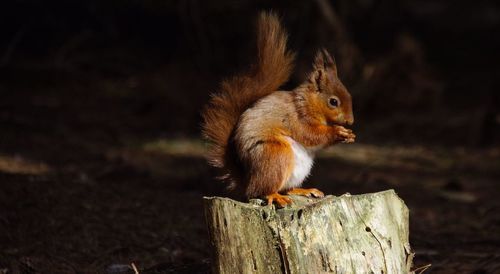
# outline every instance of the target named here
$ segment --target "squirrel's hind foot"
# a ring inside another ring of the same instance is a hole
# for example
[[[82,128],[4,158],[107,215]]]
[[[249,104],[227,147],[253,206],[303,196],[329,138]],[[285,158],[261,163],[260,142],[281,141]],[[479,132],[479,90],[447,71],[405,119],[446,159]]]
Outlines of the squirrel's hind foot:
[[[303,189],[305,188],[292,188],[292,189],[287,191],[286,194],[289,195],[298,195],[302,196],[311,197],[321,198],[325,196],[323,192],[315,188]]]
[[[284,195],[277,193],[273,193],[269,195],[267,195],[265,196],[267,200],[267,204],[269,205],[273,204],[273,202],[280,208],[282,208],[292,203],[292,199]]]

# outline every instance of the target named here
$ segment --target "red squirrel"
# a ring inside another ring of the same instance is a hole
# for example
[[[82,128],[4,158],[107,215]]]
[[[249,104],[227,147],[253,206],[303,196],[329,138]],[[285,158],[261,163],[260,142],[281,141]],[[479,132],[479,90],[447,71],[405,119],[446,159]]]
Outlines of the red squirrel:
[[[220,90],[214,94],[203,112],[203,134],[210,144],[208,159],[210,164],[221,169],[225,175],[221,177],[228,181],[233,189],[238,188],[244,192],[247,198],[265,198],[269,204],[275,203],[281,208],[293,202],[287,195],[291,194],[312,197],[324,197],[323,193],[317,189],[305,189],[299,188],[309,174],[313,164],[314,153],[319,149],[338,143],[354,143],[355,136],[351,130],[343,127],[354,123],[351,96],[338,77],[335,61],[325,49],[319,50],[315,58],[312,71],[306,81],[291,91],[277,91],[288,79],[293,70],[294,54],[286,48],[287,36],[275,14],[264,12],[259,15],[257,27],[257,63],[245,74],[234,77],[222,82]]]

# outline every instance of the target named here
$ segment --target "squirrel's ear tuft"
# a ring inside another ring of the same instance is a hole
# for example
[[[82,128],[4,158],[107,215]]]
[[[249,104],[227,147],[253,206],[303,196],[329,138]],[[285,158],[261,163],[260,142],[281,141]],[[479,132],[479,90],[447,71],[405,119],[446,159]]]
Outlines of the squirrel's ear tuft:
[[[336,78],[337,76],[337,69],[335,59],[331,56],[327,50],[323,48],[317,52],[313,65],[314,69],[317,70],[323,70],[330,74],[334,77]]]
[[[313,65],[314,70],[321,70],[325,69],[325,59],[322,51],[318,51],[316,54]]]
[[[321,92],[328,84],[328,82],[336,81],[337,77],[337,69],[335,59],[330,55],[326,49],[322,49],[317,52],[313,65],[314,69],[310,76],[309,80],[314,86],[315,91]]]

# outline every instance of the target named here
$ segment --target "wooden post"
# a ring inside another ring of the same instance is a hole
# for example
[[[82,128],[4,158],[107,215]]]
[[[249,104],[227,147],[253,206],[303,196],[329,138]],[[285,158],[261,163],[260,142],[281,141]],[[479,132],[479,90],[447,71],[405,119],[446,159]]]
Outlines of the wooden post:
[[[237,202],[228,198],[214,197],[205,197],[204,202],[206,218],[213,250],[213,273],[361,273],[392,274],[411,273],[413,255],[410,251],[408,221],[408,210],[404,203],[393,190],[389,190],[372,194],[354,195],[346,194],[339,197],[329,196],[322,199],[317,199],[293,196],[293,206],[277,210],[272,206],[261,206],[262,200],[253,200],[248,203]]]

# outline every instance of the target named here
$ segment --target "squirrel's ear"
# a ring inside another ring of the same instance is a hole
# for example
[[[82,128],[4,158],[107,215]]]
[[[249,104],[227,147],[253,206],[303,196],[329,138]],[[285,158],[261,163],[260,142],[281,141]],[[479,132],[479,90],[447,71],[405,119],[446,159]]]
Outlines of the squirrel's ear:
[[[335,59],[331,56],[327,50],[323,48],[317,52],[313,66],[315,70],[324,70],[328,73],[330,73],[333,77],[337,78],[337,69]]]
[[[337,78],[337,69],[335,59],[330,55],[326,49],[322,49],[317,52],[313,65],[314,70],[311,74],[309,80],[314,86],[315,91],[321,92],[327,84],[328,82],[333,81]]]
[[[323,69],[315,69],[311,74],[309,78],[309,81],[313,84],[314,88],[314,91],[319,92],[321,92],[326,84],[327,78],[326,80],[325,70]]]
[[[324,63],[324,57],[322,52],[320,51],[319,50],[316,54],[313,65],[314,70],[318,70],[323,69],[325,68]]]
[[[323,53],[325,61],[325,70],[330,73],[332,73],[333,76],[337,77],[337,63],[335,62],[335,58],[333,58],[327,50],[323,48],[321,50]]]

